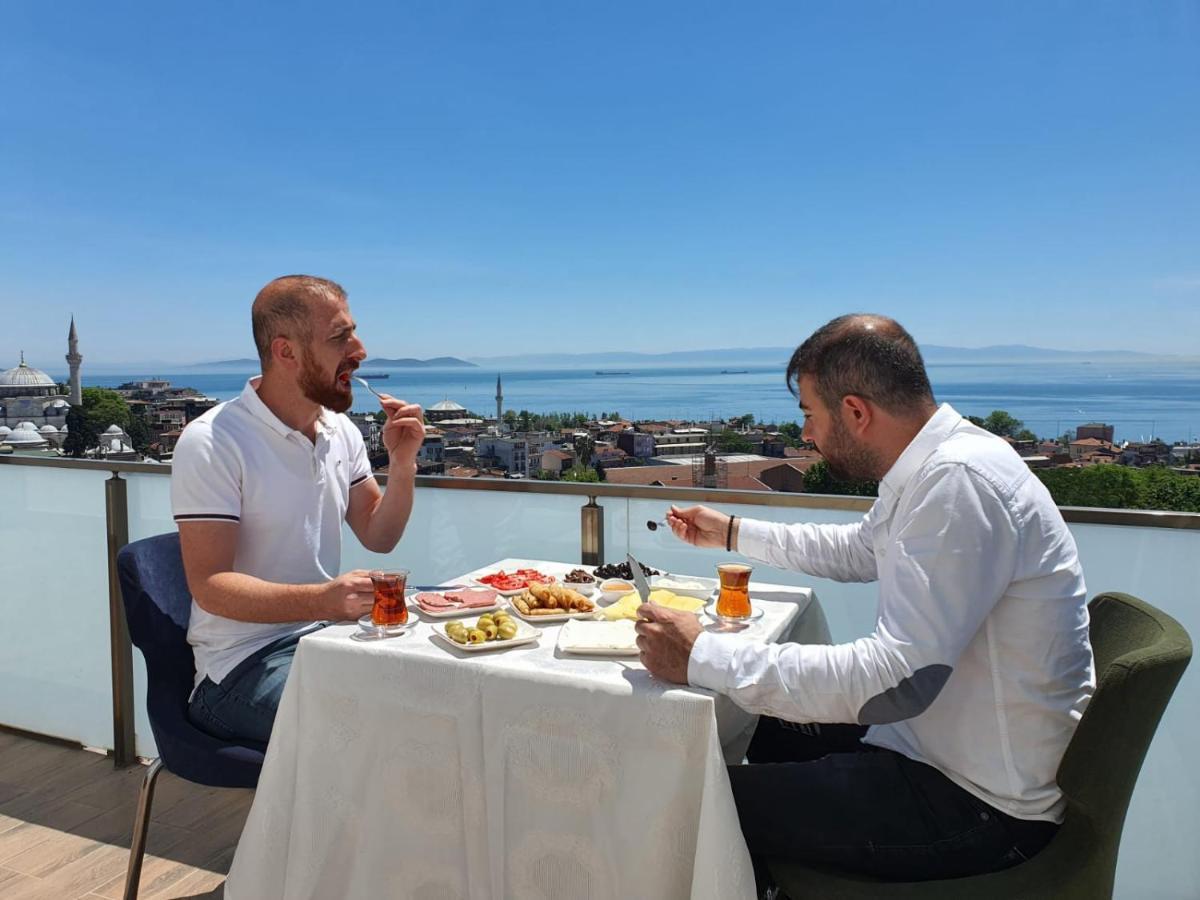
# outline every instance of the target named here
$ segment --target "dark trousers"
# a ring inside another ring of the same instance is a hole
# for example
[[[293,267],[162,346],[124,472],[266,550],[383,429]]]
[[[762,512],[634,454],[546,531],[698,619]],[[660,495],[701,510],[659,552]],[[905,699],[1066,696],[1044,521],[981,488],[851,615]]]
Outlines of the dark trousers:
[[[765,873],[764,858],[804,862],[868,874],[885,880],[914,881],[951,878],[996,871],[1016,865],[1041,850],[1058,829],[1055,823],[1014,818],[975,797],[934,768],[892,751],[861,743],[866,727],[846,725],[801,725],[762,716],[747,754],[750,764],[729,767],[729,774],[743,832],[762,882]]]

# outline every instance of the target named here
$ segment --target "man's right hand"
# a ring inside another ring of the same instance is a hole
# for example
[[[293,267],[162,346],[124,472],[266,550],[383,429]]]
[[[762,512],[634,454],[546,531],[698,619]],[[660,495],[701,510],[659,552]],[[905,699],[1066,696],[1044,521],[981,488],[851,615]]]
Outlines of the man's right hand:
[[[666,518],[668,524],[676,536],[686,542],[699,547],[725,548],[730,521],[730,516],[704,506],[695,506],[684,509],[672,506]]]
[[[323,596],[324,617],[336,621],[355,621],[372,610],[374,598],[373,586],[367,570],[353,570],[342,574],[325,585]]]

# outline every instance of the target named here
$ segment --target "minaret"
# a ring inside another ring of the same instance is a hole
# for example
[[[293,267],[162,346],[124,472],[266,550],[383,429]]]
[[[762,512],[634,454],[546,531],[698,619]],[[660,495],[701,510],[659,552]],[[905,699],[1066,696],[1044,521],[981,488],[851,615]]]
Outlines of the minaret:
[[[82,406],[82,397],[80,377],[80,367],[83,358],[78,351],[78,339],[74,320],[72,315],[68,339],[69,351],[65,358],[70,368],[70,390],[69,403],[73,406]]]
[[[497,434],[503,430],[502,415],[502,410],[503,396],[500,376],[498,375],[497,379],[496,394],[495,398],[496,402],[496,410]]]

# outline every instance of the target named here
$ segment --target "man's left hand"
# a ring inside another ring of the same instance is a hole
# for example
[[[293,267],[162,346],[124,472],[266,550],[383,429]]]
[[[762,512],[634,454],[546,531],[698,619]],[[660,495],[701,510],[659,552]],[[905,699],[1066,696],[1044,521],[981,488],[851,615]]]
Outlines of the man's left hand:
[[[385,394],[380,397],[380,403],[387,418],[382,437],[392,463],[414,463],[425,438],[423,411],[420,405],[408,403]]]
[[[638,635],[637,644],[642,662],[653,675],[664,680],[680,684],[688,683],[688,665],[692,648],[702,629],[698,618],[695,614],[671,609],[644,602],[637,609],[638,620],[635,629]]]

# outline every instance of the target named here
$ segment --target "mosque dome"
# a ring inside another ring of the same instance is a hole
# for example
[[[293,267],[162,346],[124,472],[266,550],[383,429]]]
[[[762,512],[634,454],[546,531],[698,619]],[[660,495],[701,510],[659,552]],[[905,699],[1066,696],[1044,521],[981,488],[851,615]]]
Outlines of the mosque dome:
[[[56,383],[51,377],[42,371],[27,365],[23,359],[18,366],[0,373],[0,389],[7,387],[55,387]]]
[[[446,399],[433,405],[429,410],[437,412],[461,412],[465,411],[465,407],[449,399]]]
[[[15,447],[32,448],[46,446],[47,440],[39,434],[36,427],[30,422],[26,421],[18,424],[5,438],[5,443]]]

